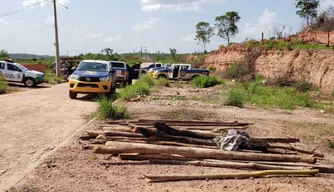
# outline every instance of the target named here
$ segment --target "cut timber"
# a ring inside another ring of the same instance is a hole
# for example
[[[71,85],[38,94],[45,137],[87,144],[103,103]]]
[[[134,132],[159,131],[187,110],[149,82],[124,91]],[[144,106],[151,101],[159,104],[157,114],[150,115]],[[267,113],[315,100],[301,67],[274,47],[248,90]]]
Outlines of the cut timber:
[[[178,130],[183,131],[190,131],[196,134],[205,135],[209,137],[213,138],[217,136],[222,136],[222,134],[220,133],[214,133],[209,131],[197,130],[199,129],[193,130],[189,129],[182,127],[183,128],[178,128]],[[142,128],[140,127],[135,127],[133,130],[134,133],[140,133],[140,132],[139,128]],[[157,129],[153,127],[144,127],[153,131],[154,131]]]
[[[112,142],[107,142],[106,147],[102,146],[97,147],[94,151],[97,153],[108,154],[113,154],[128,153],[161,154],[174,154],[184,156],[188,158],[213,159],[239,160],[249,160],[274,161],[297,162],[303,162],[307,163],[314,164],[316,160],[315,158],[309,155],[290,155],[272,154],[250,153],[246,153],[231,151],[226,151],[211,149],[194,148],[186,147],[164,146],[145,144],[130,143]]]
[[[143,123],[153,123],[158,121],[163,122],[167,124],[172,123],[191,123],[208,124],[218,124],[222,125],[229,124],[236,124],[245,125],[254,124],[252,123],[239,123],[238,121],[230,122],[218,122],[202,121],[195,121],[179,120],[160,120],[144,119],[139,119],[138,122]]]
[[[142,137],[142,134],[134,133],[123,132],[117,131],[106,131],[105,130],[104,135],[109,136],[117,136],[132,137]]]
[[[319,157],[323,158],[325,156],[322,153],[318,152],[314,149],[315,150],[308,150],[297,147],[290,146],[284,145],[273,144],[269,144],[269,147],[275,148],[286,149],[299,152],[302,153],[309,154],[313,154],[317,157]]]
[[[197,133],[190,131],[181,130],[175,129],[169,126],[164,123],[160,122],[156,122],[155,124],[154,122],[154,126],[158,131],[163,132],[170,135],[179,136],[183,136],[196,138],[203,139],[212,139],[216,136],[212,134],[201,133]]]
[[[86,131],[87,135],[88,135],[93,138],[95,138],[100,135],[103,135],[105,133],[102,131]]]
[[[146,174],[145,177],[153,181],[172,181],[191,180],[196,180],[217,179],[224,179],[245,178],[249,178],[251,177],[256,178],[265,176],[284,175],[314,175],[319,173],[319,170],[267,170],[265,171],[261,171],[242,173],[236,173],[214,174],[196,174],[192,175],[186,174],[172,174],[160,175]]]
[[[127,132],[132,133],[133,132],[132,129],[131,129],[128,127],[103,127],[103,130],[106,131],[114,131]]]
[[[293,143],[300,142],[300,139],[296,138],[252,138],[253,141],[271,142],[276,143],[274,142],[281,143]]]
[[[149,138],[153,138],[157,140],[170,141],[179,142],[184,143],[201,145],[214,146],[216,145],[214,141],[212,139],[210,140],[204,139],[200,139],[189,137],[179,136],[175,136],[169,135],[159,131],[155,131],[142,127],[138,127],[135,129],[138,129],[144,137]]]
[[[201,127],[199,126],[207,127],[211,127],[215,126],[215,127],[219,126],[220,127],[229,126],[234,127],[234,126],[238,127],[242,126],[246,126],[249,124],[245,125],[233,123],[219,124],[216,123],[216,124],[195,123],[165,123],[171,126],[188,126],[188,127],[192,126],[196,126]],[[152,123],[121,123],[118,125],[130,125],[145,126],[151,126],[153,125],[153,121]]]
[[[306,170],[311,168],[303,167],[296,167],[282,166],[266,165],[254,163],[242,163],[223,161],[212,162],[208,161],[193,161],[195,160],[190,161],[179,159],[166,160],[162,159],[155,159],[151,158],[153,159],[146,159],[149,160],[151,164],[152,163],[161,164],[167,164],[188,165],[198,166],[213,167],[225,168],[236,169],[245,169],[266,170]]]
[[[148,139],[147,138],[146,143],[151,144],[162,145],[179,146],[189,147],[202,148],[213,149],[217,149],[217,147],[215,146],[198,145],[183,143],[178,142],[162,141],[158,141],[150,139]]]
[[[191,158],[186,158],[182,156],[175,155],[171,155],[155,154],[147,154],[129,153],[123,153],[118,156],[123,160],[135,160],[139,161],[144,160],[156,159],[165,160],[177,160],[188,161],[192,161],[195,159]]]

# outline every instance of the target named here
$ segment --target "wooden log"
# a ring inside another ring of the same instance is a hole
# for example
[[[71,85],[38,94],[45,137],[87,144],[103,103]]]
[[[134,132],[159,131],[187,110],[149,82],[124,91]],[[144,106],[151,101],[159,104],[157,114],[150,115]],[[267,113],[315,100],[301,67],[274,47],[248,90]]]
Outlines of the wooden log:
[[[174,142],[166,141],[162,141],[152,140],[148,139],[147,141],[146,139],[146,143],[150,144],[163,145],[176,146],[191,147],[200,148],[213,149],[217,149],[217,147],[216,146],[212,146],[198,145],[184,143]]]
[[[203,139],[212,139],[216,136],[212,134],[201,133],[197,133],[190,131],[180,130],[173,128],[169,126],[164,123],[160,122],[156,122],[155,124],[154,122],[154,126],[158,131],[163,132],[169,135],[179,136],[183,136],[196,138]]]
[[[216,145],[214,141],[212,140],[203,139],[191,138],[193,137],[175,136],[169,135],[159,131],[153,131],[149,129],[142,127],[138,127],[135,129],[138,129],[144,137],[148,138],[152,138],[152,137],[157,140],[167,141],[171,141],[192,144],[203,145],[210,146],[214,146]]]
[[[142,134],[134,133],[123,132],[117,131],[106,131],[105,130],[104,135],[109,136],[117,136],[132,137],[142,137]]]
[[[195,160],[189,161],[181,159],[174,159],[170,160],[158,159],[152,158],[154,159],[147,159],[150,163],[163,164],[167,164],[188,165],[198,166],[213,167],[225,168],[236,169],[243,169],[264,170],[306,170],[311,168],[305,167],[300,167],[280,166],[268,165],[253,163],[241,163],[225,161],[214,162],[206,161],[193,161]]]
[[[95,138],[100,135],[103,135],[105,133],[102,131],[86,131],[87,135],[88,135],[93,138]]]
[[[274,142],[281,143],[293,143],[300,142],[300,139],[296,138],[250,138],[254,141],[270,142],[276,143]]]
[[[98,153],[107,154],[133,153],[156,154],[172,154],[181,155],[189,158],[212,159],[240,160],[251,160],[272,161],[295,162],[303,162],[313,164],[317,161],[313,156],[307,155],[290,155],[272,154],[250,153],[246,153],[231,151],[226,151],[211,149],[193,148],[187,147],[164,146],[145,144],[130,143],[112,142],[108,141],[105,146],[100,146],[94,149],[94,152]]]
[[[131,129],[128,127],[103,127],[103,130],[106,131],[112,131],[127,132],[132,133],[133,132],[132,129]]]
[[[190,123],[207,124],[221,124],[223,125],[228,124],[232,124],[249,125],[254,123],[239,123],[238,121],[228,122],[220,122],[204,121],[197,121],[181,120],[163,120],[165,119],[160,120],[144,119],[139,119],[138,122],[141,123],[153,123],[158,121],[163,122],[167,124],[172,123]]]
[[[149,179],[153,181],[171,181],[192,180],[197,180],[218,179],[224,179],[245,178],[251,178],[249,177],[257,178],[265,176],[284,175],[314,175],[319,173],[319,170],[315,169],[317,170],[271,170],[259,171],[243,173],[227,173],[221,174],[223,173],[215,174],[162,174],[158,175],[150,174],[145,174],[144,176]]]
[[[232,160],[235,162],[244,162],[246,163],[251,162],[260,164],[280,166],[289,166],[296,167],[294,166],[304,167],[308,167],[314,169],[320,169],[318,170],[322,173],[329,173],[334,174],[334,166],[332,165],[325,165],[311,164],[299,163],[281,162],[275,162],[257,161],[242,161],[236,160],[238,161]],[[211,161],[215,162],[217,161],[219,162],[220,160],[209,159],[205,159],[205,161]]]
[[[239,124],[233,123],[227,124],[229,123],[223,124],[211,124],[195,123],[167,123],[168,125],[173,126],[186,126],[191,127],[189,126],[206,127],[221,127],[228,126],[235,127],[246,126],[249,124]],[[151,126],[153,125],[153,121],[152,123],[121,123],[118,125],[134,125],[134,124],[138,126]]]
[[[323,158],[325,156],[321,153],[316,151],[316,149],[310,150],[308,150],[297,147],[290,146],[286,145],[270,144],[269,143],[269,147],[274,148],[285,149],[293,151],[296,151],[302,153],[309,154],[313,154],[317,157],[319,157]]]
[[[187,131],[192,130],[190,131],[198,134],[203,134],[209,136],[211,136],[213,138],[217,136],[222,136],[222,133],[214,133],[209,131],[205,131],[196,129],[188,129],[184,127],[179,127],[181,128],[177,128],[181,131]],[[134,129],[133,127],[133,132],[136,133],[140,133],[140,131],[141,130],[137,129],[142,127],[135,127]],[[153,131],[154,131],[157,129],[153,127],[143,127],[149,129]]]
[[[155,154],[147,154],[129,153],[121,153],[123,154],[119,154],[120,159],[125,160],[134,160],[138,161],[154,159],[169,160],[177,160],[188,161],[195,160],[192,158],[186,158],[182,156],[177,155],[173,155]]]
[[[78,138],[81,140],[89,140],[94,138],[96,137],[92,137],[87,134],[83,134],[85,135],[82,135]]]

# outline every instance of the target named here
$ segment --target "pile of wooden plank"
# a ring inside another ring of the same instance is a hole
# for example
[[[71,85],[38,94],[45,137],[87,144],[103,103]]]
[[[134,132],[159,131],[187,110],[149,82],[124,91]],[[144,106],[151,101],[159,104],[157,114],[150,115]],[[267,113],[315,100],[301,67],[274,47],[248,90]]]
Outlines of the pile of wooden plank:
[[[251,123],[229,122],[177,121],[179,120],[158,120],[140,119],[136,121],[120,122],[106,121],[96,130],[92,131],[88,131],[80,137],[84,149],[91,149],[96,153],[117,155],[121,160],[140,161],[148,161],[155,164],[172,164],[215,167],[241,169],[272,170],[268,172],[257,172],[253,175],[280,174],[298,174],[333,173],[334,167],[326,166],[315,163],[325,156],[316,150],[309,150],[296,147],[290,144],[299,142],[298,138],[249,138],[249,145],[243,147],[237,151],[224,151],[218,148],[217,144],[212,140],[217,136],[224,136],[229,129],[246,130]],[[159,181],[172,180],[178,180],[177,178],[187,179],[182,174],[177,177],[162,177],[154,175],[147,175],[148,178]],[[220,174],[218,178],[230,178]],[[192,177],[190,178],[197,179],[202,177]],[[203,178],[211,178],[211,175]]]

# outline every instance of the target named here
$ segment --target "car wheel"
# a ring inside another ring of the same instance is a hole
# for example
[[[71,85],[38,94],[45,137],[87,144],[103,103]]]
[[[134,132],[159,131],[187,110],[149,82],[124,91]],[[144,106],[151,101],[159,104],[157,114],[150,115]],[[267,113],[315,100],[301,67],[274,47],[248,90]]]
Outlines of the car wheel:
[[[36,83],[34,79],[32,78],[25,78],[24,82],[25,86],[30,87],[35,87],[36,85]]]
[[[162,78],[167,79],[167,76],[162,74],[158,76],[158,78]]]
[[[123,87],[125,87],[127,85],[127,81],[125,80],[123,80],[122,85],[123,83]]]
[[[70,99],[76,99],[77,97],[77,93],[72,93],[74,92],[69,91],[69,95]]]

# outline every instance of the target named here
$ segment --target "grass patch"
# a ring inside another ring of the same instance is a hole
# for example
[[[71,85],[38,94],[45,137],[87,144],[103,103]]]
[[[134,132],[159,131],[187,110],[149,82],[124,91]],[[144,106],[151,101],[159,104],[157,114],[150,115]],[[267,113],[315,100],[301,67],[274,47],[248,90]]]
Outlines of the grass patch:
[[[168,79],[164,78],[160,78],[156,80],[156,85],[159,86],[170,87],[170,83],[169,83]]]
[[[200,76],[198,77],[197,77],[191,81],[192,85],[199,88],[206,88],[215,86],[221,84],[225,83],[225,81],[214,76],[206,77],[208,76]]]
[[[302,81],[299,81],[295,83],[294,84],[293,86],[299,91],[304,93],[310,91],[314,91],[315,89],[315,88],[312,84],[305,80],[300,80]]]
[[[128,101],[129,100],[134,99],[139,95],[149,95],[151,93],[151,89],[150,89],[149,85],[146,84],[142,82],[138,82],[134,84],[126,87],[119,92],[119,99],[124,101]]]
[[[287,109],[291,110],[296,108],[297,106],[302,107],[311,108],[315,108],[319,106],[317,104],[308,94],[299,92],[296,88],[292,87],[267,86],[264,86],[260,83],[242,83],[235,88],[232,88],[228,93],[228,97],[233,99],[227,99],[227,101],[231,100],[230,103],[234,104],[234,100],[238,101],[242,100],[242,95],[248,103],[254,103],[261,106],[268,107]],[[234,106],[240,103],[236,102]]]
[[[57,84],[65,82],[64,78],[62,77],[57,77],[55,73],[54,73],[49,70],[47,70],[46,73],[46,78],[45,76],[46,83],[53,84]]]
[[[304,49],[330,49],[332,48],[325,45],[315,44],[298,40],[294,41],[289,41],[291,42],[280,40],[274,40],[264,41],[262,45],[260,41],[253,40],[253,41],[248,42],[248,47],[250,48],[259,47],[264,48],[267,50],[271,49],[282,50]]]
[[[140,80],[139,80],[134,84],[127,86],[123,89],[121,89],[118,95],[118,97],[120,100],[127,101],[134,99],[139,95],[150,95],[150,94],[152,90],[156,85],[157,84],[156,80],[152,77],[146,74],[142,76]]]
[[[175,87],[180,88],[184,88],[184,83],[178,81],[174,83]]]
[[[117,120],[120,119],[124,119],[129,118],[128,112],[127,111],[127,107],[125,106],[120,107],[113,105],[114,100],[115,102],[115,97],[110,99],[103,95],[104,96],[99,96],[97,100],[98,102],[98,108],[96,114],[98,118],[103,119],[113,119]]]
[[[226,101],[225,100],[224,105],[230,106],[234,106],[237,107],[242,108],[244,107],[245,99],[244,93],[243,91],[236,88],[232,88],[228,93]]]
[[[7,82],[5,81],[0,80],[0,94],[3,94],[7,92],[8,86]]]
[[[39,192],[40,190],[39,188],[31,186],[21,186],[17,187],[13,187],[8,190],[8,192]]]

